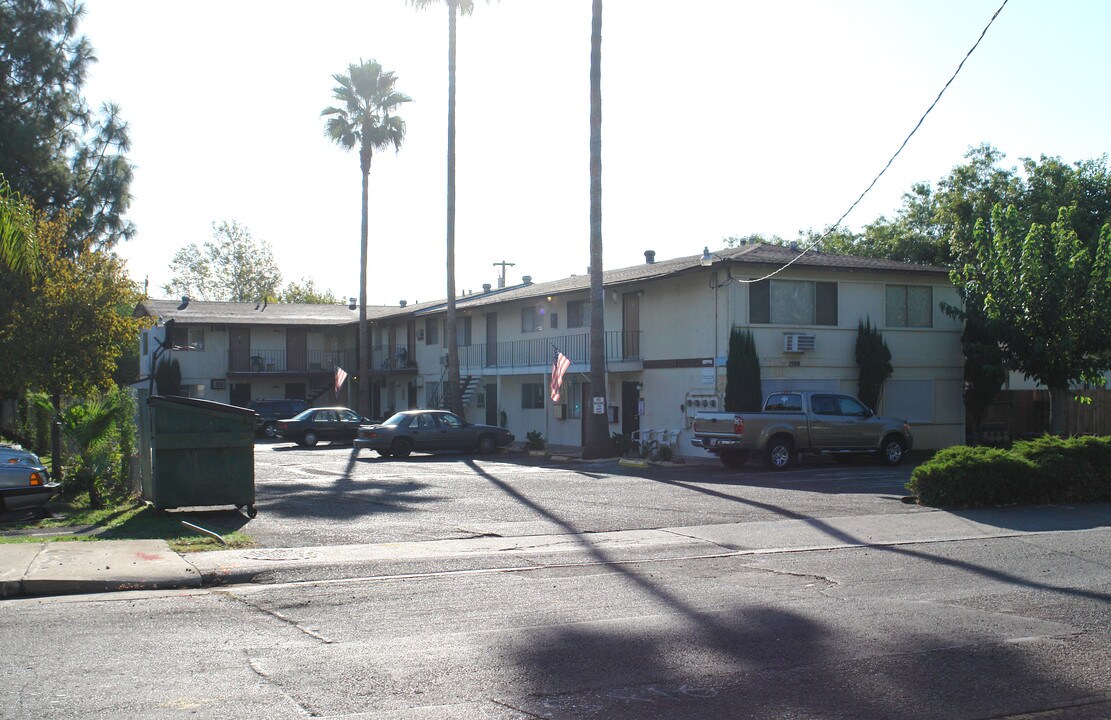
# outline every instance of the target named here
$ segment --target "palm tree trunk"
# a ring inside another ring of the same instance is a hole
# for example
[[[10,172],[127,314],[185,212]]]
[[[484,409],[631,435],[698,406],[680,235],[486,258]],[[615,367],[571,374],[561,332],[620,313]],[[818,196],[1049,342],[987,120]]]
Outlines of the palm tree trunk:
[[[1068,385],[1052,385],[1048,387],[1050,400],[1049,434],[1063,437],[1068,434],[1068,412],[1067,408],[1070,400],[1070,391]]]
[[[593,403],[589,413],[583,416],[588,420],[586,442],[583,451],[583,458],[609,457],[615,454],[608,433],[608,417],[606,413],[606,389],[603,265],[602,261],[601,152],[601,92],[600,85],[602,0],[593,0],[590,73],[590,157],[589,164],[590,186],[590,274],[591,278],[590,359],[591,394],[595,398],[602,397],[603,414],[594,414]]]
[[[361,151],[362,185],[360,252],[360,288],[358,346],[358,371],[357,410],[361,416],[370,416],[370,379],[369,375],[370,359],[370,351],[369,330],[367,312],[368,225],[368,207],[370,152],[364,141]]]
[[[448,70],[447,171],[447,212],[446,245],[447,300],[445,329],[448,358],[448,381],[444,393],[445,405],[461,417],[464,412],[460,388],[460,370],[458,352],[458,340],[456,332],[455,267],[455,207],[456,199],[455,176],[456,150],[455,145],[456,57],[457,17],[458,1],[448,0],[449,21]]]

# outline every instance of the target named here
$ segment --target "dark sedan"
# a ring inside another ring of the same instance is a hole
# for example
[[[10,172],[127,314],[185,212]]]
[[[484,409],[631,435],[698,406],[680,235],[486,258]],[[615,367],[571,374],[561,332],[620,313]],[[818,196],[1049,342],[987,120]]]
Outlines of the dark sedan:
[[[503,428],[480,424],[469,423],[451,412],[439,410],[410,410],[397,413],[380,424],[365,426],[359,429],[355,444],[356,450],[364,448],[374,450],[383,457],[407,457],[412,451],[429,452],[448,450],[453,451],[491,453],[513,442],[515,436]]]
[[[329,407],[325,408],[309,408],[288,419],[279,420],[275,425],[275,434],[285,440],[292,441],[302,446],[312,447],[321,441],[336,443],[351,443],[355,438],[361,425],[370,421],[350,409],[343,407]]]

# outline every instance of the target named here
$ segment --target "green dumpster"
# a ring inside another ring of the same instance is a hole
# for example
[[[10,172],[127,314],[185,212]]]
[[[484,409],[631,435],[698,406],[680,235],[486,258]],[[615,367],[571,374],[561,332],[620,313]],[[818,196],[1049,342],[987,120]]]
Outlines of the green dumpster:
[[[239,510],[247,508],[248,517],[255,518],[254,443],[257,414],[252,410],[210,401],[176,396],[150,396],[143,414],[143,453],[148,453],[149,463],[143,461],[142,484],[143,498],[157,509],[233,504]]]

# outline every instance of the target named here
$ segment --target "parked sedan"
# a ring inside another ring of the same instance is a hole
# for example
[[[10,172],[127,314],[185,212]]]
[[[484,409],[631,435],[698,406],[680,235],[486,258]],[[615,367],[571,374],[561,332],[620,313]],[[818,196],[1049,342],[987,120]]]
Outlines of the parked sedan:
[[[410,410],[397,413],[380,424],[360,427],[355,443],[356,450],[364,448],[374,450],[383,457],[407,457],[412,451],[429,452],[447,450],[469,452],[490,453],[513,442],[515,436],[503,428],[480,424],[469,423],[451,412],[439,410]]]
[[[60,483],[50,481],[49,473],[42,464],[38,456],[15,445],[0,445],[0,510],[17,510],[44,506],[56,494],[60,491]]]
[[[320,440],[335,443],[351,443],[355,438],[360,426],[371,421],[346,407],[327,407],[325,408],[309,408],[288,419],[279,420],[275,425],[275,431],[277,436],[300,445],[310,447],[315,446]]]

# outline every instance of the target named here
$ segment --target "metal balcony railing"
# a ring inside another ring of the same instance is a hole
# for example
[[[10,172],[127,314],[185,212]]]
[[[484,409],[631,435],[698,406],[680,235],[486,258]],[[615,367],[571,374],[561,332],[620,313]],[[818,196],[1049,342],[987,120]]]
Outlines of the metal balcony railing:
[[[308,350],[292,353],[286,350],[243,349],[226,351],[228,372],[268,374],[309,374],[323,372],[328,373],[333,371],[336,366],[349,368],[353,366],[356,354],[353,350],[330,351],[322,350]]]
[[[460,366],[475,371],[485,368],[517,368],[550,366],[553,362],[555,350],[559,350],[576,365],[590,365],[589,333],[500,342],[495,344],[482,343],[459,347]],[[640,331],[606,331],[605,336],[605,359],[609,362],[640,359]]]

